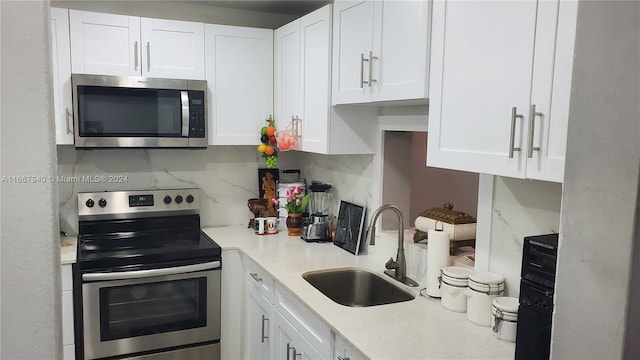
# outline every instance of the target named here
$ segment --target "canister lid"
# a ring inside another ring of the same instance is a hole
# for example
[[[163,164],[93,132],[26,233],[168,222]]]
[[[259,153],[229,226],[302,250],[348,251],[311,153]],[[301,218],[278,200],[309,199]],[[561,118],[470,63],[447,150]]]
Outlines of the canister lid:
[[[495,308],[504,311],[502,312],[518,313],[519,299],[514,297],[498,297],[493,299],[492,303]]]
[[[504,277],[500,274],[489,272],[475,272],[469,275],[469,280],[479,284],[491,285],[495,285],[499,284],[504,283]]]
[[[462,267],[454,266],[450,266],[442,269],[443,273],[443,275],[451,278],[458,279],[463,279],[465,280],[469,278],[469,276],[473,271],[470,269]]]

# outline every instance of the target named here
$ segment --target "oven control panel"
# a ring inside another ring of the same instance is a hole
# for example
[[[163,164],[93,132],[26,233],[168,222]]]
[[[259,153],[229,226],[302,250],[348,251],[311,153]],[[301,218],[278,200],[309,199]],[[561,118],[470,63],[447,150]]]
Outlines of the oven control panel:
[[[168,213],[175,214],[199,214],[199,207],[200,189],[196,188],[187,189],[148,190],[134,191],[112,191],[88,193],[78,193],[78,213],[79,219],[117,218],[162,216]]]

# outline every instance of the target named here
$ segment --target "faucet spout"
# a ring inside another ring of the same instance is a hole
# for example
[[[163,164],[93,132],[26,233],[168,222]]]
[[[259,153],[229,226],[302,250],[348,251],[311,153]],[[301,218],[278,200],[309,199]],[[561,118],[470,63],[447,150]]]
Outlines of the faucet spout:
[[[385,265],[388,270],[385,271],[386,274],[403,283],[410,286],[416,287],[419,284],[406,276],[406,260],[404,252],[404,225],[402,213],[397,206],[390,204],[385,204],[376,209],[373,214],[368,229],[368,241],[370,245],[375,245],[375,225],[380,214],[386,210],[392,210],[397,215],[398,221],[398,248],[395,262],[392,257]]]

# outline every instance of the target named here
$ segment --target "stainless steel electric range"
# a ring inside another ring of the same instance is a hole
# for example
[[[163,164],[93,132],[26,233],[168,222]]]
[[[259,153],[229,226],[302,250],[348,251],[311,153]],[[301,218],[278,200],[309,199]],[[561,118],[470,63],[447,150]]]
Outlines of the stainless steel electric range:
[[[220,296],[221,248],[200,229],[200,189],[174,189],[165,190],[121,191],[78,194],[78,217],[79,223],[78,260],[74,267],[74,305],[76,344],[76,358],[81,359],[209,359],[220,359]]]

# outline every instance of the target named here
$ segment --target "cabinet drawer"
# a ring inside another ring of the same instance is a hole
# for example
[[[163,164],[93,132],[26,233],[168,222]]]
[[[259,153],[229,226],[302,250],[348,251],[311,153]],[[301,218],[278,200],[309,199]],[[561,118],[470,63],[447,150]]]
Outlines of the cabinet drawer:
[[[245,277],[246,281],[257,289],[260,294],[266,298],[269,302],[273,304],[275,299],[274,290],[274,279],[268,272],[258,265],[252,260],[247,257],[244,258]]]
[[[70,264],[66,265],[62,265],[61,268],[61,290],[64,291],[71,290],[73,289],[72,274],[72,266],[73,265]]]
[[[330,328],[292,293],[278,284],[276,287],[276,310],[297,329],[302,336],[321,353],[324,358],[331,358],[331,344],[330,346],[331,333]]]

